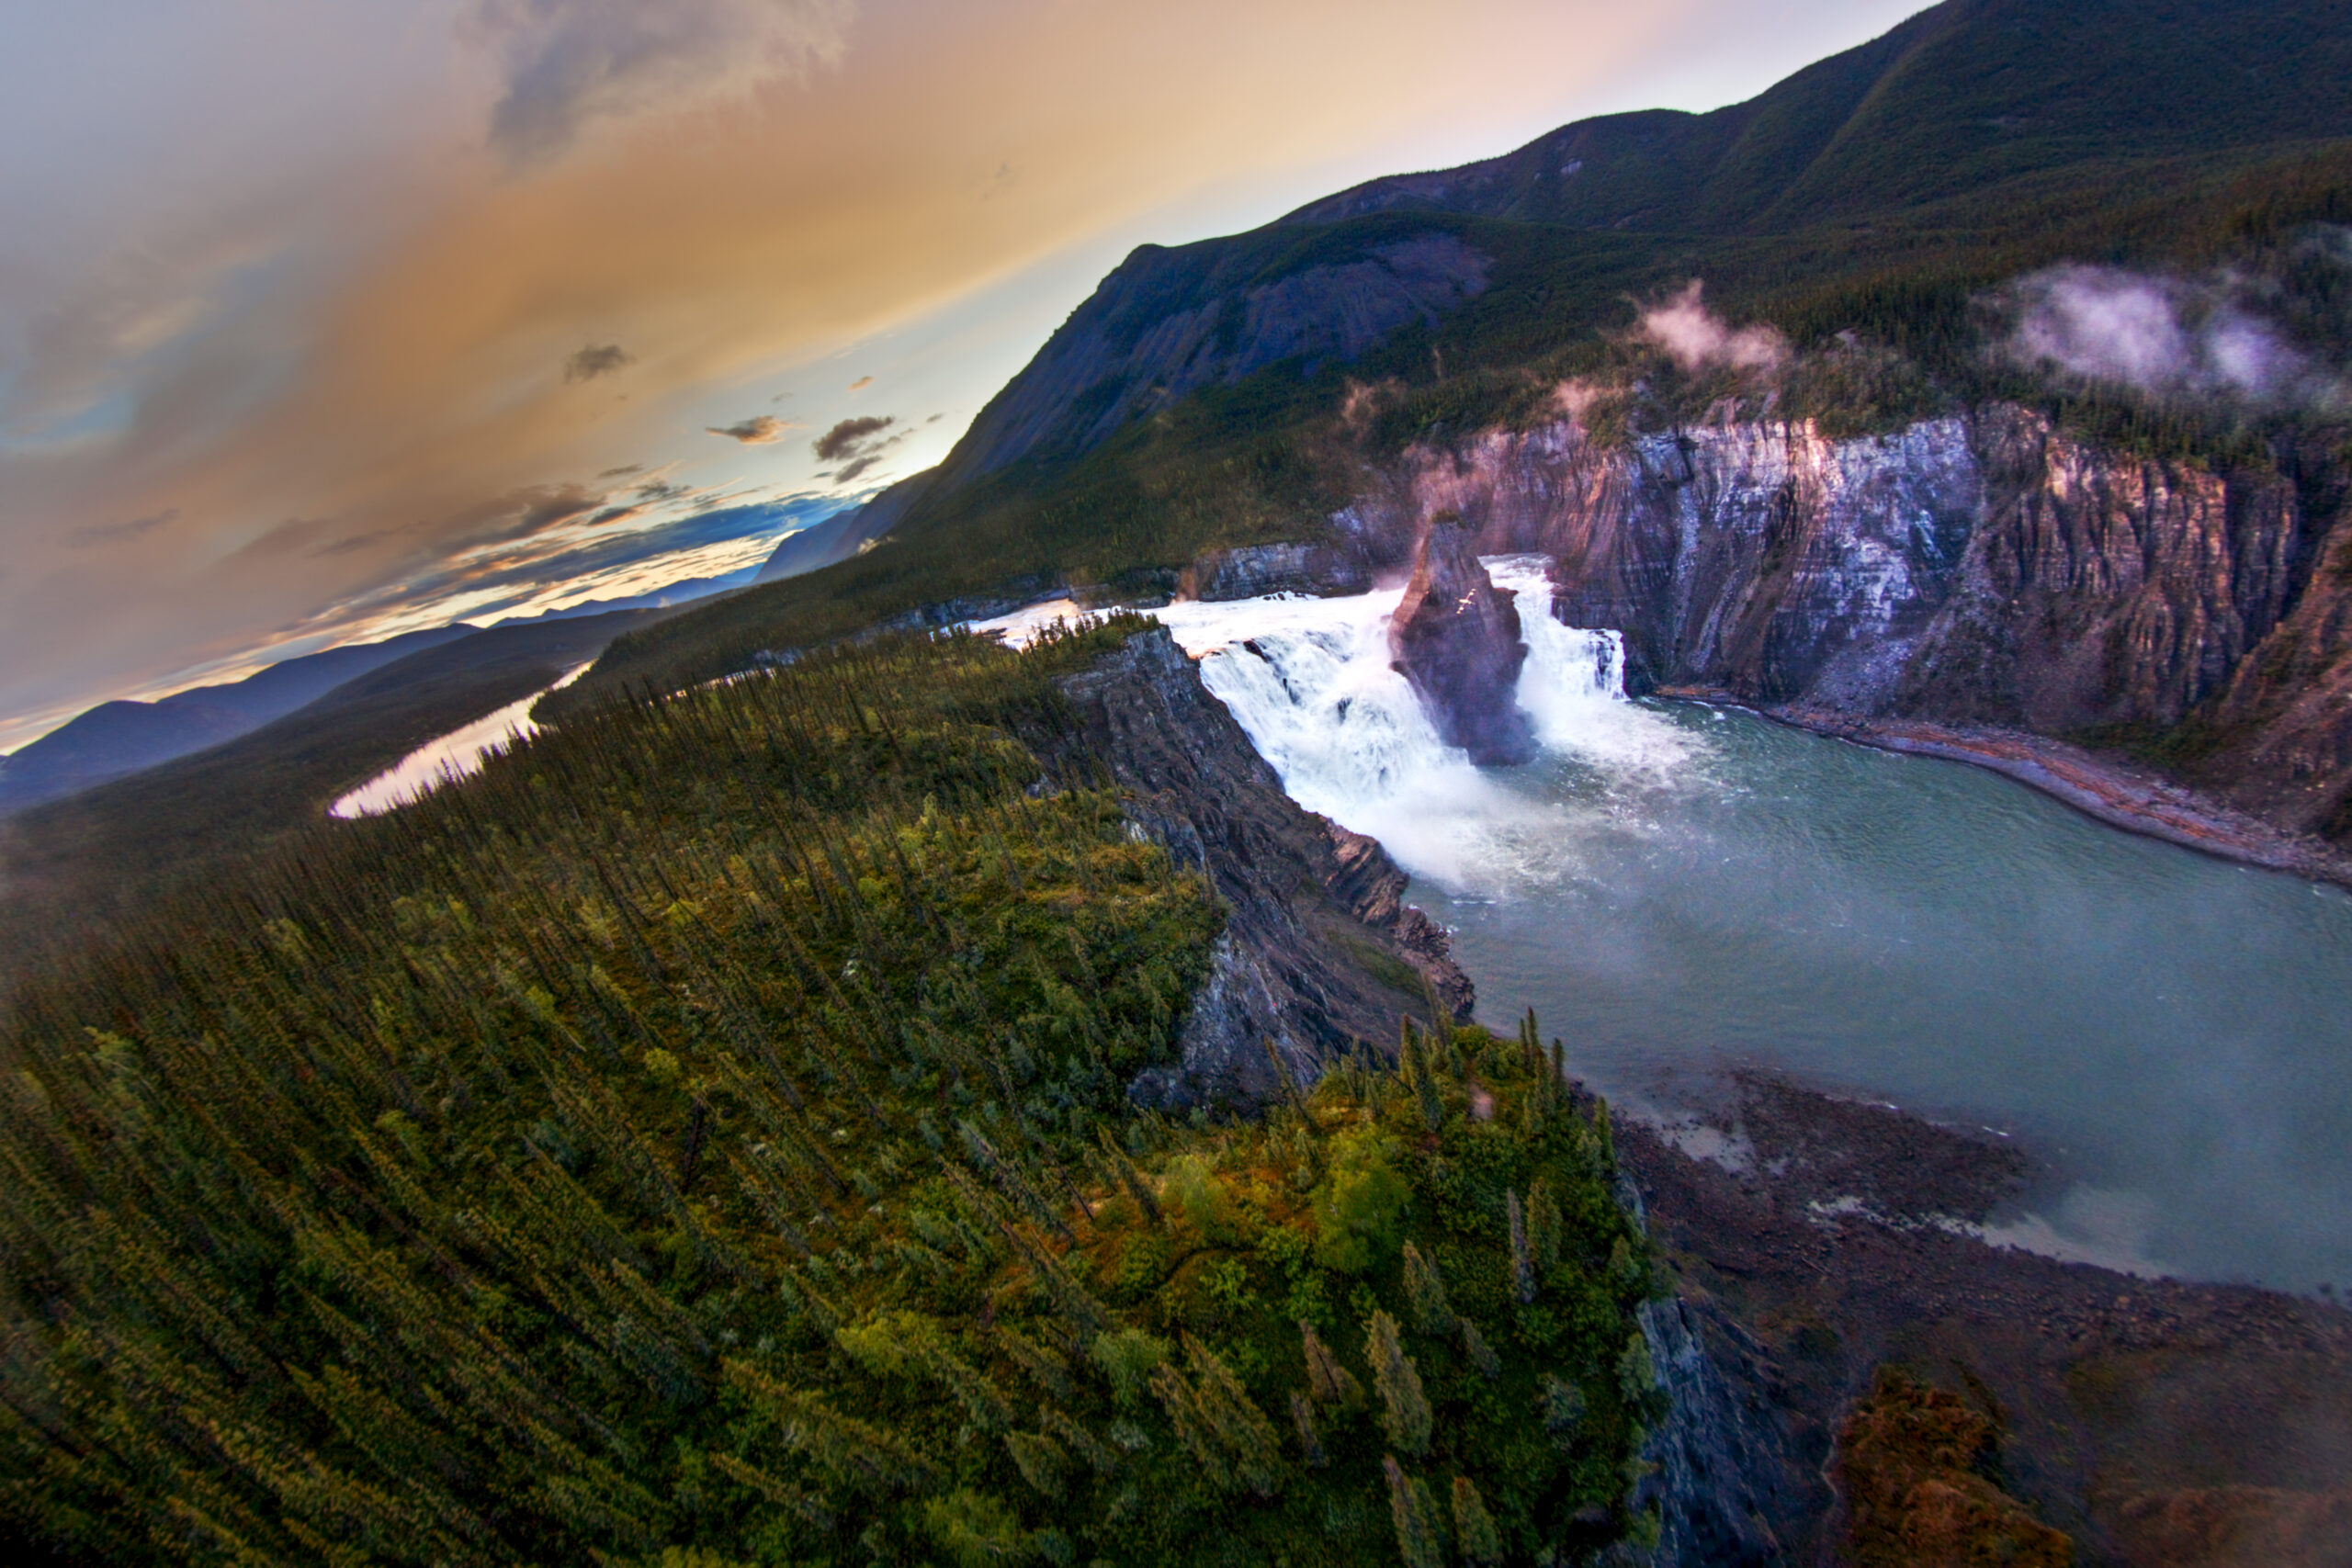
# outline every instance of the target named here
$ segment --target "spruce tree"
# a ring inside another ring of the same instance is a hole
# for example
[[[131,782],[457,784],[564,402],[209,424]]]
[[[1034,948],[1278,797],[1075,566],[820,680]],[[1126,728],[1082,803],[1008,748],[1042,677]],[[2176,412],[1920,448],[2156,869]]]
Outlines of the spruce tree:
[[[1528,1224],[1530,1246],[1538,1269],[1549,1270],[1557,1267],[1560,1261],[1564,1236],[1564,1223],[1559,1206],[1547,1179],[1539,1176],[1531,1186],[1528,1203]]]
[[[1046,1498],[1059,1500],[1063,1495],[1068,1456],[1058,1444],[1046,1437],[1014,1430],[1004,1433],[1003,1444],[1029,1486]]]
[[[1445,1568],[1436,1506],[1423,1482],[1404,1473],[1394,1456],[1383,1456],[1383,1469],[1389,1491],[1392,1516],[1401,1557],[1407,1568]]]
[[[1261,1497],[1271,1497],[1278,1485],[1280,1472],[1279,1448],[1274,1427],[1222,1360],[1203,1342],[1187,1334],[1182,1340],[1188,1364],[1196,1381],[1198,1406],[1222,1447],[1233,1457],[1235,1468],[1241,1479]]]
[[[1443,1336],[1453,1332],[1453,1317],[1442,1278],[1409,1240],[1402,1247],[1405,1288],[1415,1315],[1416,1327],[1424,1335]]]
[[[1434,1417],[1413,1359],[1403,1350],[1396,1320],[1384,1311],[1375,1310],[1371,1320],[1366,1355],[1374,1371],[1375,1388],[1383,1405],[1383,1427],[1393,1445],[1415,1458],[1427,1452]]]
[[[1456,1476],[1452,1487],[1456,1546],[1465,1568],[1487,1568],[1501,1562],[1503,1554],[1499,1534],[1474,1483],[1465,1476]]]
[[[1518,1193],[1514,1190],[1507,1193],[1507,1213],[1513,1298],[1522,1305],[1531,1304],[1535,1299],[1537,1288],[1523,1207]]]
[[[1311,1391],[1319,1404],[1350,1409],[1362,1402],[1363,1388],[1321,1340],[1309,1321],[1302,1318],[1298,1323]]]
[[[1492,1381],[1500,1375],[1501,1368],[1500,1361],[1476,1325],[1468,1317],[1458,1317],[1457,1321],[1465,1357],[1483,1378]]]
[[[1620,1393],[1628,1404],[1640,1406],[1658,1389],[1659,1381],[1645,1335],[1637,1331],[1629,1337],[1616,1362],[1616,1370]]]
[[[1437,1073],[1430,1069],[1425,1054],[1423,1069],[1419,1074],[1415,1087],[1418,1109],[1424,1127],[1432,1134],[1442,1131],[1444,1122],[1444,1105]]]
[[[1305,1461],[1310,1469],[1321,1469],[1329,1462],[1320,1438],[1319,1428],[1313,1401],[1305,1394],[1295,1390],[1289,1395],[1290,1409]]]

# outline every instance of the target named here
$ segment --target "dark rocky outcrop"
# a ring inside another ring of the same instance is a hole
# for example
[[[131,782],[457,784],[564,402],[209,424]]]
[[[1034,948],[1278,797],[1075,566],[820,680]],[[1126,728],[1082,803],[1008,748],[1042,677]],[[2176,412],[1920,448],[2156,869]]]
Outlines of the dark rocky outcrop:
[[[1414,571],[1390,627],[1390,646],[1396,668],[1409,679],[1442,738],[1484,765],[1527,761],[1536,750],[1528,719],[1511,697],[1527,651],[1514,599],[1498,589],[1475,554],[1472,533],[1455,522],[1440,516],[1424,530],[1417,552]]]
[[[1794,1461],[1787,1450],[1768,1359],[1753,1337],[1713,1303],[1673,1297],[1644,1303],[1637,1314],[1658,1382],[1670,1408],[1641,1454],[1650,1470],[1634,1490],[1635,1508],[1657,1507],[1662,1527],[1658,1545],[1647,1557],[1652,1568],[1761,1568],[1785,1561],[1783,1547],[1770,1520],[1803,1507],[1799,1488],[1790,1479]]]
[[[1375,841],[1298,807],[1165,630],[1132,637],[1117,655],[1063,683],[1078,720],[1075,733],[1031,738],[1056,773],[1088,779],[1099,761],[1129,794],[1127,812],[1136,830],[1167,845],[1181,865],[1204,873],[1230,913],[1182,1035],[1182,1062],[1140,1075],[1130,1093],[1139,1102],[1174,1111],[1215,1101],[1250,1103],[1280,1092],[1266,1051],[1270,1043],[1295,1080],[1312,1084],[1328,1060],[1361,1046],[1393,1051],[1400,1010],[1427,1017],[1430,996],[1458,1018],[1469,1015],[1471,985],[1448,954],[1442,931],[1401,900],[1408,878]]]
[[[1179,598],[1210,602],[1231,601],[1283,592],[1326,595],[1364,592],[1373,587],[1373,574],[1363,558],[1351,550],[1328,545],[1279,544],[1207,552],[1180,574]]]

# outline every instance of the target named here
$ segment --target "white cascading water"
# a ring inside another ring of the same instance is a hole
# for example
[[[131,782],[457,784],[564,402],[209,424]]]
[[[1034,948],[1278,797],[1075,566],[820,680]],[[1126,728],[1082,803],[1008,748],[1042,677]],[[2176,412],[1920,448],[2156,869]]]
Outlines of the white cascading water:
[[[1564,626],[1551,613],[1550,558],[1538,553],[1480,558],[1496,586],[1512,593],[1529,653],[1514,694],[1521,708],[1529,714],[1541,744],[1549,751],[1584,761],[1623,781],[1667,784],[1691,758],[1696,748],[1689,732],[1627,701],[1623,690],[1624,656],[1623,633],[1613,629],[1586,629]]]
[[[1577,765],[1597,773],[1603,787],[1584,807],[1535,798],[1510,786],[1511,770],[1483,771],[1441,739],[1405,677],[1392,668],[1387,634],[1402,589],[1333,599],[1288,595],[1229,602],[1173,604],[1153,612],[1199,665],[1204,685],[1226,705],[1299,804],[1379,840],[1405,867],[1460,892],[1498,897],[1577,874],[1578,842],[1596,827],[1639,830],[1613,797],[1673,784],[1699,749],[1690,731],[1623,698],[1621,634],[1565,626],[1552,617],[1548,557],[1523,555],[1485,558],[1496,584],[1514,595],[1529,652],[1514,694],[1548,756],[1534,766]],[[1023,643],[1062,606],[1057,603],[973,626]]]

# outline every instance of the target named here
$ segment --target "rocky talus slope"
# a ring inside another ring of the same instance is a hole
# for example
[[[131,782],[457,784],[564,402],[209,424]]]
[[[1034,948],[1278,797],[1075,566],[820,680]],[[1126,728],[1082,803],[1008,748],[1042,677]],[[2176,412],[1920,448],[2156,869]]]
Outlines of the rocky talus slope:
[[[2290,829],[2343,833],[2352,814],[2352,543],[2346,473],[2334,455],[2290,455],[2274,469],[2234,474],[2090,447],[2017,407],[1997,406],[1876,435],[1832,439],[1809,423],[1732,423],[1600,445],[1571,419],[1523,432],[1491,431],[1453,450],[1413,449],[1337,521],[1374,557],[1390,556],[1441,513],[1457,513],[1482,553],[1539,549],[1555,558],[1555,613],[1566,623],[1625,632],[1630,685],[1708,687],[1758,705],[1846,716],[1998,726],[2100,743],[2134,741],[2190,779]]]

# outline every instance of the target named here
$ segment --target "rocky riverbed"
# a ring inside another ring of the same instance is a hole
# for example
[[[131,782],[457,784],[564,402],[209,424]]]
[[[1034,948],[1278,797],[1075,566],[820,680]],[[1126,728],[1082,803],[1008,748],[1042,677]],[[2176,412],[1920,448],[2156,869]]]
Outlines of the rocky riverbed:
[[[1738,1557],[1683,1554],[1678,1562],[1815,1563],[1851,1560],[1837,1434],[1885,1366],[1955,1393],[1989,1418],[1999,1440],[1986,1468],[2031,1516],[2071,1537],[2077,1564],[2312,1568],[2352,1562],[2352,1314],[2333,1303],[2245,1288],[2136,1278],[1989,1244],[1968,1233],[2037,1176],[2037,1160],[2012,1143],[1748,1075],[1724,1084],[1710,1158],[1684,1152],[1692,1138],[1623,1126],[1618,1149],[1671,1274],[1676,1302],[1720,1387],[1713,1418],[1736,1412],[1736,1428],[1690,1508],[1721,1512],[1728,1496],[1754,1512]]]

